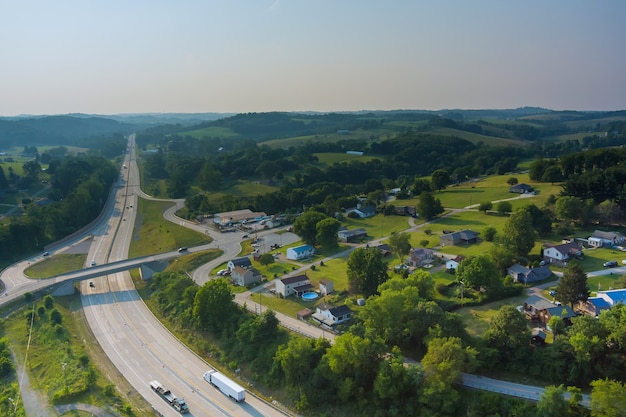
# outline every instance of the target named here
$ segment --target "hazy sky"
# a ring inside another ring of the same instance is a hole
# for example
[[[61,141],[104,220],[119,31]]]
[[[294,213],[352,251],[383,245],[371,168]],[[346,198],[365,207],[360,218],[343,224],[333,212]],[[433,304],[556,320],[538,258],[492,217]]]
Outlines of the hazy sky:
[[[594,110],[626,109],[626,0],[379,0],[17,0],[0,0],[0,115],[81,113],[194,112],[328,111],[372,109],[514,108],[524,106],[539,106],[553,109]]]

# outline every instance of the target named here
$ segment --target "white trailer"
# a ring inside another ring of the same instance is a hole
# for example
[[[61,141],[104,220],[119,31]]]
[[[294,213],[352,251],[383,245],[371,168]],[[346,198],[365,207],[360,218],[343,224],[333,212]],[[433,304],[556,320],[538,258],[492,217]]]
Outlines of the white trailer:
[[[224,375],[217,371],[210,370],[204,373],[204,378],[207,382],[216,387],[225,394],[232,398],[238,402],[245,401],[245,389]]]

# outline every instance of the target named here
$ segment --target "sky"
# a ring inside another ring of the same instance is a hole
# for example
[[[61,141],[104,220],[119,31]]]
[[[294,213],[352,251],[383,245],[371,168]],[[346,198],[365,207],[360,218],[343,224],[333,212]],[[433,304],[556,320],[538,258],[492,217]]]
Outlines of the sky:
[[[626,0],[391,0],[18,0],[0,0],[0,115],[89,113],[105,114],[161,112],[195,112],[336,111],[414,109],[499,109],[535,106],[558,110],[626,110]]]

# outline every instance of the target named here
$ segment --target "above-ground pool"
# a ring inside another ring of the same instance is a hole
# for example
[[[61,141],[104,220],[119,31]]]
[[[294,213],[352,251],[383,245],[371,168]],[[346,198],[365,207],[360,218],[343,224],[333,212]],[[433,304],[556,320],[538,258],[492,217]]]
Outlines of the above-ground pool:
[[[308,301],[316,300],[319,296],[316,292],[307,292],[303,294],[301,296],[303,300]]]

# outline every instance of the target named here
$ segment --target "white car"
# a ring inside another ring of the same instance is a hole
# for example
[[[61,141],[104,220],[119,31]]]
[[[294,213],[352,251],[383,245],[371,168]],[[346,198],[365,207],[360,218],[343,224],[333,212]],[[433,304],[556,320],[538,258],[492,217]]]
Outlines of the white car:
[[[626,259],[625,259],[620,262],[624,265],[626,265]]]
[[[91,266],[95,266],[96,265],[96,261],[94,260],[91,261]]]
[[[228,270],[229,269],[222,269],[217,272],[218,277],[219,276],[224,276]]]

